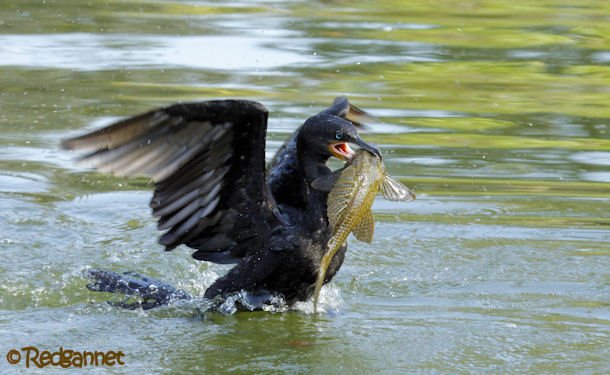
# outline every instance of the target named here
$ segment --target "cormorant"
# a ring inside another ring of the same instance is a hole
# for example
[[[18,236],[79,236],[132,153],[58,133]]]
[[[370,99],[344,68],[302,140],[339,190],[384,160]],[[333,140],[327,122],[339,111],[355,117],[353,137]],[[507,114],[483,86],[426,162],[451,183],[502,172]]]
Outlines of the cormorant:
[[[158,219],[158,229],[164,232],[158,241],[169,251],[183,244],[196,250],[192,255],[195,259],[224,264],[233,263],[237,264],[205,291],[205,298],[222,300],[243,291],[254,296],[281,296],[288,305],[309,299],[313,292],[321,260],[330,236],[326,210],[328,192],[314,189],[311,184],[315,179],[332,173],[326,163],[331,156],[348,161],[354,154],[350,143],[380,156],[378,148],[363,141],[356,128],[368,115],[349,103],[347,97],[338,97],[330,107],[306,120],[279,150],[269,165],[265,169],[265,145],[268,111],[259,103],[243,100],[222,100],[176,104],[126,119],[85,135],[65,140],[61,145],[66,149],[90,151],[81,160],[99,170],[125,176],[145,175],[153,179],[155,190],[150,204],[153,216]],[[143,307],[148,308],[167,303],[173,298],[188,298],[187,294],[153,280],[131,273],[121,275],[111,272],[93,270],[89,273],[96,281],[88,287],[93,290],[142,295],[145,300]],[[346,250],[344,245],[334,258],[328,270],[325,283],[330,281],[342,265]]]

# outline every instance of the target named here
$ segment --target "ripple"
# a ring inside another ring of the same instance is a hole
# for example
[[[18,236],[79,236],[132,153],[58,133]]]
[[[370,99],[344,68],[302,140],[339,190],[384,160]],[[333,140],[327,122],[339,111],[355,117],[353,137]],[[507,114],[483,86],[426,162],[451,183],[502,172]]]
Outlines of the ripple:
[[[148,218],[148,203],[150,196],[150,192],[108,192],[110,193],[93,194],[74,201],[57,203],[62,212],[80,220],[98,225],[115,225],[134,219],[135,213],[140,212],[142,218]]]
[[[390,31],[397,30],[427,30],[440,27],[438,25],[430,24],[406,23],[388,23],[366,22],[324,22],[319,25],[320,28],[329,28],[335,30],[348,28],[353,29],[376,30]]]
[[[0,174],[0,192],[12,193],[16,192],[23,193],[43,193],[47,191],[48,185],[44,177],[31,173],[19,173],[14,175]]]
[[[407,157],[403,158],[395,158],[391,160],[394,162],[409,164],[414,164],[428,166],[437,166],[455,164],[456,160],[447,159],[430,157],[412,157],[410,158]]]
[[[610,52],[599,52],[593,54],[592,57],[594,61],[602,63],[606,63],[610,62]]]
[[[610,152],[604,152],[600,151],[598,152],[578,152],[571,155],[570,159],[579,163],[598,166],[610,166]]]
[[[31,162],[45,164],[51,164],[57,166],[68,168],[72,166],[73,162],[70,158],[68,152],[60,152],[56,149],[29,147],[14,147],[10,146],[8,147],[3,147],[0,151],[0,161]]]
[[[171,37],[158,35],[135,35],[115,34],[107,35],[76,33],[46,35],[0,35],[0,44],[4,47],[0,51],[0,66],[51,67],[84,71],[123,68],[135,69],[165,66],[223,70],[268,69],[289,65],[315,62],[314,56],[290,51],[276,47],[285,45],[285,39],[270,37],[194,36]]]
[[[605,182],[610,182],[610,172],[588,172],[584,173],[580,174],[581,179],[586,181]]]
[[[427,117],[434,118],[457,117],[463,117],[464,114],[456,112],[440,110],[423,110],[401,109],[396,109],[384,108],[382,109],[375,109],[373,115],[381,117],[392,117],[396,118],[405,117]]]

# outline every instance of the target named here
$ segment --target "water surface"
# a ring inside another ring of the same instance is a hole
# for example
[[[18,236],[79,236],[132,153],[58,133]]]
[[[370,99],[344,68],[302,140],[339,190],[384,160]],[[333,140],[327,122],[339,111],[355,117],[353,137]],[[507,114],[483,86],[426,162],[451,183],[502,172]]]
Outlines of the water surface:
[[[375,1],[356,3],[337,1],[237,1],[228,3],[197,1],[94,1],[17,1],[0,8],[0,210],[0,373],[20,372],[23,365],[11,366],[3,359],[8,350],[33,345],[43,349],[122,350],[127,367],[112,367],[109,372],[290,373],[608,373],[610,366],[610,4],[604,0],[565,1]],[[167,281],[199,296],[227,267],[193,261],[185,247],[166,254],[156,242],[158,235],[147,205],[151,187],[145,180],[125,180],[94,173],[74,165],[72,155],[58,149],[59,140],[129,115],[174,102],[223,98],[245,98],[262,102],[270,109],[268,153],[269,158],[291,131],[342,94],[381,119],[363,137],[381,146],[389,172],[417,191],[418,200],[404,204],[376,201],[376,238],[370,246],[351,239],[346,263],[321,298],[326,312],[315,318],[308,303],[286,313],[260,312],[230,315],[200,315],[191,303],[149,312],[116,310],[105,303],[109,296],[86,291],[83,269],[135,270]]]

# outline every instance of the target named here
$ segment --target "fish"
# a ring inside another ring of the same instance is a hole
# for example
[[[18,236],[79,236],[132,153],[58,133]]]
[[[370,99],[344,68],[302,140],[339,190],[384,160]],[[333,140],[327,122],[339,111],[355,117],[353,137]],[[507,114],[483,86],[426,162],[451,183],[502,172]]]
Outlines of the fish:
[[[415,199],[415,194],[400,182],[387,174],[383,162],[379,156],[360,148],[349,162],[342,168],[326,176],[320,177],[312,182],[312,188],[329,192],[327,200],[327,215],[331,232],[326,251],[322,258],[313,296],[314,310],[316,313],[319,294],[325,278],[327,270],[334,256],[352,232],[357,240],[368,243],[372,242],[374,231],[374,218],[371,208],[376,195],[379,191],[385,199],[392,201],[410,201]]]

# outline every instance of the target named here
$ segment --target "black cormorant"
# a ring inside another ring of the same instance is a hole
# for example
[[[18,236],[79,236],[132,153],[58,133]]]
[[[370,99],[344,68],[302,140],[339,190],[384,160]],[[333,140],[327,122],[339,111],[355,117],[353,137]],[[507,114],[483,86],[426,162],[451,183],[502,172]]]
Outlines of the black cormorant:
[[[85,135],[65,140],[62,145],[66,149],[89,151],[81,160],[99,170],[125,176],[145,175],[153,179],[155,190],[150,204],[153,216],[158,219],[158,229],[164,232],[159,241],[169,251],[183,244],[196,250],[192,255],[195,259],[225,264],[237,264],[205,291],[204,298],[221,300],[242,291],[254,296],[281,296],[289,306],[297,301],[304,301],[311,297],[322,257],[330,235],[326,209],[328,192],[311,188],[312,181],[331,172],[326,163],[330,156],[349,161],[353,154],[350,143],[379,155],[379,149],[361,140],[356,128],[367,114],[350,104],[346,97],[338,97],[331,107],[309,118],[278,151],[269,165],[265,168],[265,146],[268,112],[262,104],[244,100],[223,100],[176,104],[127,119]],[[145,299],[144,308],[167,303],[172,298],[188,298],[187,294],[153,280],[133,274],[117,274],[110,272],[93,270],[89,272],[96,282],[89,287],[95,290],[133,294],[138,291]],[[325,282],[330,281],[342,265],[346,250],[344,245],[330,264]]]

